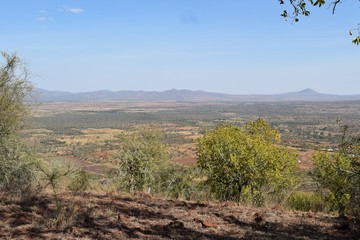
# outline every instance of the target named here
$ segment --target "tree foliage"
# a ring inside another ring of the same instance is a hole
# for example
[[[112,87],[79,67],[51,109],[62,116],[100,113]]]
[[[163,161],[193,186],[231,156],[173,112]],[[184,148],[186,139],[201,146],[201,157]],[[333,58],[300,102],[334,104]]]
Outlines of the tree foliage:
[[[144,191],[153,186],[156,185],[157,181],[156,177],[158,172],[169,159],[169,156],[165,146],[161,140],[161,134],[155,129],[150,128],[132,133],[123,137],[121,147],[118,156],[118,165],[116,170],[120,183],[122,189],[132,192],[139,191]]]
[[[28,72],[25,66],[15,54],[10,55],[4,52],[0,53],[6,62],[0,66],[0,141],[7,138],[8,136],[16,134],[19,130],[23,128],[25,119],[29,113],[29,109],[24,100],[26,96],[30,94],[33,88],[31,83],[28,80]]]
[[[319,183],[321,187],[328,189],[333,196],[338,206],[339,215],[343,216],[347,212],[360,218],[360,136],[347,136],[347,127],[344,127],[343,131],[343,135],[339,145],[339,152],[333,153],[329,153],[319,152],[315,154],[313,158],[314,162],[314,168],[311,173],[311,177]]]
[[[338,0],[332,0],[330,1],[322,0],[279,0],[280,5],[281,4],[288,4],[290,7],[290,13],[288,10],[284,10],[281,16],[285,18],[286,19],[291,18],[294,22],[298,22],[300,17],[303,16],[310,16],[310,12],[311,13],[309,9],[312,7],[322,7],[328,5],[330,9],[331,7],[332,14],[334,14],[338,5],[339,4],[343,2],[344,1]],[[360,43],[360,27],[357,27],[349,31],[349,33],[352,36],[354,32],[357,33],[357,36],[353,38],[352,42],[357,45],[359,45]]]
[[[211,191],[221,200],[231,200],[238,201],[242,200],[244,192],[248,192],[253,202],[257,204],[261,204],[262,198],[262,190],[266,187],[270,188],[272,193],[279,192],[291,186],[295,182],[294,173],[296,166],[296,154],[285,147],[279,145],[280,139],[280,133],[272,129],[263,119],[259,119],[253,122],[249,122],[244,128],[225,124],[221,125],[198,140],[198,147],[197,151],[198,161],[198,166],[203,170],[207,177],[206,183],[210,186]]]
[[[338,206],[339,214],[344,216],[345,212],[345,207],[348,202],[350,197],[349,180],[349,172],[351,169],[351,164],[349,160],[346,156],[337,153],[333,154],[321,152],[319,152],[313,156],[314,168],[311,174],[314,180],[316,180],[323,188],[329,189],[335,200]]]
[[[18,138],[18,132],[24,127],[26,118],[29,114],[29,108],[25,102],[25,98],[29,95],[32,90],[32,85],[28,80],[28,72],[25,66],[15,54],[9,54],[1,52],[4,61],[0,66],[0,191],[5,191],[9,194],[16,194],[25,195],[29,193],[34,186],[35,171],[34,170],[35,157]]]
[[[133,193],[139,191],[161,194],[167,197],[170,197],[190,199],[196,187],[196,182],[193,181],[197,174],[197,169],[181,165],[171,161],[165,144],[162,142],[163,136],[156,128],[146,127],[139,130],[120,137],[122,141],[116,161],[116,166],[112,172],[118,183],[118,187],[122,190]]]

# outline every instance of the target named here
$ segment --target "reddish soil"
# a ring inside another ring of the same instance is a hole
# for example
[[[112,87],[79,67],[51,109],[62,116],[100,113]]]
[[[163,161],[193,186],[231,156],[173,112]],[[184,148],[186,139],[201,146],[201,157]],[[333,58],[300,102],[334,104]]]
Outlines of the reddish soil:
[[[107,160],[111,159],[114,155],[114,152],[112,151],[97,151],[99,152],[95,152],[94,155],[96,157],[101,160]]]
[[[288,239],[360,239],[360,233],[358,227],[349,220],[339,220],[335,216],[319,213],[288,211],[280,207],[268,208],[255,208],[240,206],[233,202],[219,203],[205,203],[153,198],[144,194],[139,194],[133,197],[118,195],[102,195],[89,193],[82,196],[74,196],[66,195],[60,196],[64,207],[60,214],[56,211],[51,196],[47,195],[40,196],[30,201],[22,202],[6,201],[0,202],[0,239],[137,239]]]
[[[105,175],[111,168],[112,167],[104,164],[97,164],[71,156],[72,155],[67,155],[65,159],[73,164],[74,164],[74,166],[85,170],[91,173],[95,174],[99,176]]]
[[[185,158],[176,158],[174,161],[181,164],[188,166],[192,166],[196,164],[197,162],[197,158],[195,157],[189,157]]]
[[[313,161],[311,159],[313,155],[315,152],[315,150],[308,150],[306,151],[299,151],[297,152],[298,156],[298,165],[300,170],[310,170],[313,166]]]

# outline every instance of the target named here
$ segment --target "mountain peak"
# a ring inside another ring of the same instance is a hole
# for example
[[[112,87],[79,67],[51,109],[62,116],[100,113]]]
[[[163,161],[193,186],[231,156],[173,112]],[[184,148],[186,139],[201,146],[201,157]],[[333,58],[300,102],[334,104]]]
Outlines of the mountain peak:
[[[306,94],[317,94],[319,93],[314,90],[310,88],[305,88],[307,89],[304,89],[300,91],[299,92],[299,93]]]

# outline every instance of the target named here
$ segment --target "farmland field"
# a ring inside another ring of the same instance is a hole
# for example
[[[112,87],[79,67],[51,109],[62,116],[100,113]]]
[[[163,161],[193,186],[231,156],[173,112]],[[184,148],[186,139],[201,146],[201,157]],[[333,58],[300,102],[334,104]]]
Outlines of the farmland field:
[[[274,128],[281,132],[283,143],[298,150],[300,169],[308,169],[311,165],[310,156],[315,149],[332,149],[338,140],[342,125],[348,125],[352,131],[360,131],[360,102],[262,102],[256,102],[238,103],[234,102],[212,103],[165,102],[87,102],[65,103],[44,103],[37,107],[33,119],[31,129],[25,132],[26,136],[48,157],[61,156],[70,159],[78,159],[95,164],[110,164],[120,142],[120,136],[139,128],[152,125],[163,131],[164,139],[170,150],[173,160],[189,165],[196,163],[196,146],[194,140],[207,131],[222,123],[229,123],[240,126],[259,117],[265,119]],[[339,124],[338,119],[342,119]]]

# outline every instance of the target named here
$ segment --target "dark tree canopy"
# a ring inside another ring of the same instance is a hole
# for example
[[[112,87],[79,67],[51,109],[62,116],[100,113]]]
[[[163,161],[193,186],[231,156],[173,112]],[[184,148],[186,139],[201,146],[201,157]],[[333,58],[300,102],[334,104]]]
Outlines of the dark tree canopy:
[[[319,7],[328,6],[332,13],[333,14],[335,13],[337,8],[339,4],[344,2],[346,0],[340,1],[342,0],[333,0],[329,1],[323,0],[279,0],[280,5],[281,4],[285,4],[289,6],[289,10],[285,9],[281,15],[283,17],[286,19],[290,18],[294,21],[292,22],[298,22],[300,18],[300,17],[305,16],[305,17],[310,16],[310,11],[311,7]],[[353,34],[357,35],[353,38],[352,42],[357,45],[359,45],[360,43],[360,24],[357,25],[359,26],[355,28],[350,30],[349,33],[352,37]]]

